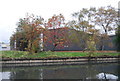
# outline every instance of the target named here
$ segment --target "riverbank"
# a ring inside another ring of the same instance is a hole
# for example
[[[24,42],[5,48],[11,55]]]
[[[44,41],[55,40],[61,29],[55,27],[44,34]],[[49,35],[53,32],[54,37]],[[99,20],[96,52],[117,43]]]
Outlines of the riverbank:
[[[84,57],[79,57],[65,58],[58,58],[44,59],[27,59],[21,60],[23,59],[9,60],[11,61],[5,60],[5,59],[0,62],[1,65],[2,63],[2,67],[18,67],[29,66],[27,67],[36,66],[44,66],[59,65],[75,65],[82,64],[80,65],[90,63],[94,64],[99,63],[97,64],[102,63],[118,63],[120,60],[120,58],[117,56],[113,56],[115,57],[90,57],[92,58]]]
[[[119,53],[115,51],[106,51],[108,52],[104,51],[97,51],[91,54],[89,52],[87,51],[84,52],[80,51],[56,51],[54,52],[50,51],[46,51],[37,53],[29,54],[28,52],[24,51],[0,51],[0,55],[4,60],[4,58],[7,59],[13,59],[11,60],[16,59],[39,59],[37,58],[42,59],[46,59],[50,58],[48,59],[53,58],[65,58],[80,57],[89,57],[91,55],[91,57],[98,57],[102,56],[106,57],[109,56],[107,57],[112,56],[119,56]]]
[[[115,52],[116,51],[103,52],[103,51],[101,52],[99,51],[95,53],[90,57],[89,58],[88,52],[74,51],[69,52],[65,51],[66,52],[61,51],[57,52],[50,52],[52,51],[38,53],[32,54],[28,54],[28,52],[18,51],[2,51],[2,54],[0,54],[2,57],[0,63],[1,64],[4,66],[31,66],[47,65],[58,65],[71,64],[69,65],[74,64],[85,64],[91,61],[94,62],[99,63],[114,62],[118,62],[120,59],[119,60],[119,56],[120,58],[119,53]]]

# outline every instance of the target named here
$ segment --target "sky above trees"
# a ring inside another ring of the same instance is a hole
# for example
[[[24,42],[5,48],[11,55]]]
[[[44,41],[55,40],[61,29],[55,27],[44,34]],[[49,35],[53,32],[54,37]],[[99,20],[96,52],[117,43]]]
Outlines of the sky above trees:
[[[111,5],[113,7],[118,8],[118,4],[119,0],[1,0],[0,3],[0,11],[1,9],[0,18],[0,41],[8,43],[9,41],[10,36],[12,35],[15,30],[15,28],[18,26],[16,25],[20,18],[24,18],[25,17],[27,13],[37,15],[42,17],[46,20],[51,17],[55,14],[60,14],[60,13],[64,15],[65,18],[68,22],[68,20],[72,20],[72,18],[71,14],[80,10],[83,8],[97,7],[98,9],[98,7]]]

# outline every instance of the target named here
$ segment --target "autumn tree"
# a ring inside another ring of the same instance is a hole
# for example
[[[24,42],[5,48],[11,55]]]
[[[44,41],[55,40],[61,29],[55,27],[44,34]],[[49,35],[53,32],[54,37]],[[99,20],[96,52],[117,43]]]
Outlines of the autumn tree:
[[[16,43],[16,45],[19,44],[19,49],[20,47],[25,49],[26,50],[30,52],[28,53],[32,53],[40,51],[40,45],[39,47],[40,43],[40,42],[43,38],[42,39],[40,35],[43,33],[44,29],[45,30],[43,26],[42,27],[43,23],[43,18],[38,16],[36,17],[33,15],[27,15],[27,17],[19,20],[17,30],[16,28],[16,32],[12,38],[14,38],[14,39]],[[26,48],[24,48],[25,42],[27,44]]]
[[[46,35],[46,43],[52,44],[53,46],[52,52],[53,51],[57,48],[62,48],[66,45],[68,45],[68,40],[70,39],[67,38],[67,34],[68,30],[67,32],[68,28],[66,27],[65,26],[65,20],[63,15],[61,14],[57,15],[52,16],[52,18],[50,18],[46,24],[45,25],[45,26],[48,30],[45,35]]]
[[[83,9],[78,12],[74,13],[73,16],[74,17],[78,19],[75,19],[71,22],[73,23],[75,23],[71,25],[72,28],[76,30],[81,31],[83,32],[83,35],[82,34],[82,33],[79,33],[83,36],[80,36],[81,38],[82,39],[86,41],[83,41],[83,46],[85,49],[86,45],[84,45],[88,43],[87,42],[86,40],[89,40],[88,34],[95,34],[92,36],[96,38],[94,38],[96,43],[99,42],[100,48],[102,50],[104,50],[104,45],[110,45],[108,46],[112,45],[108,43],[107,40],[109,40],[109,36],[111,32],[115,30],[116,26],[116,21],[117,13],[115,9],[116,8],[110,7],[112,6],[108,6],[106,7],[102,7],[97,9],[93,7],[92,7],[88,9],[83,8]],[[94,33],[91,32],[95,31],[94,32]]]
[[[97,40],[96,41],[97,36],[96,38],[97,35],[95,34],[98,34],[98,30],[95,28],[95,24],[93,22],[94,17],[96,10],[96,8],[92,7],[89,9],[83,8],[83,9],[79,11],[81,12],[77,12],[73,14],[72,13],[73,17],[78,18],[72,21],[73,24],[71,26],[72,28],[80,32],[78,33],[80,34],[79,37],[79,39],[82,41],[80,45],[84,48],[83,49],[87,48],[87,49],[91,50],[93,49],[88,47],[92,47],[88,45],[91,45],[89,44],[91,40],[93,42],[94,40],[95,44],[94,42],[95,45]],[[89,39],[89,43],[88,41]]]
[[[102,7],[97,9],[97,11],[95,15],[94,23],[96,24],[96,27],[97,25],[100,30],[100,36],[99,34],[101,42],[100,43],[100,49],[103,50],[104,50],[104,45],[107,45],[105,44],[110,45],[106,42],[105,41],[109,40],[109,34],[113,31],[115,31],[116,26],[117,12],[115,8],[110,6],[106,6],[108,7]]]
[[[13,50],[16,50],[25,51],[25,48],[27,48],[27,42],[24,40],[26,40],[24,35],[23,32],[17,32],[13,34],[10,39],[10,45]]]
[[[14,33],[10,38],[10,44],[11,50],[16,50],[23,51],[27,50],[24,48],[27,48],[27,42],[25,37],[25,33],[23,32],[14,32]]]

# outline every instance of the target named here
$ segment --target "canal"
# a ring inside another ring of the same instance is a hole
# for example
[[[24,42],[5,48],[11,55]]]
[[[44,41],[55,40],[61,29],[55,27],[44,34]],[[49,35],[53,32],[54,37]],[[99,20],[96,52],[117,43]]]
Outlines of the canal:
[[[30,66],[26,67],[4,67],[2,68],[2,72],[0,72],[1,75],[2,73],[2,79],[11,79],[11,81],[16,81],[13,79],[41,79],[39,80],[48,79],[66,79],[66,80],[67,81],[67,79],[82,79],[80,80],[83,81],[89,79],[103,79],[107,78],[110,79],[114,79],[113,81],[120,81],[119,79],[120,77],[120,65],[117,61],[117,63],[93,63],[95,64],[91,63],[86,64],[72,65],[57,65],[53,66],[55,65],[49,66],[34,66],[28,67]],[[109,80],[111,81],[113,80]]]

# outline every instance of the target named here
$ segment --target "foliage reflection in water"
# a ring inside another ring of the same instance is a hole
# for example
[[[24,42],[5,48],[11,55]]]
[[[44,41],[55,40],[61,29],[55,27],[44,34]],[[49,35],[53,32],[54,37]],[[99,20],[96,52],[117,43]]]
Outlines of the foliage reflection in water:
[[[91,64],[79,65],[65,65],[59,66],[61,65],[57,66],[44,66],[28,67],[14,67],[2,68],[2,79],[106,79],[104,78],[111,79],[118,79],[113,81],[118,81],[118,80],[120,77],[120,64],[118,63],[109,63],[97,64],[93,64],[89,63]]]

